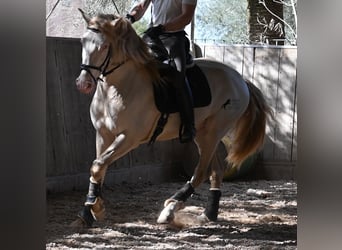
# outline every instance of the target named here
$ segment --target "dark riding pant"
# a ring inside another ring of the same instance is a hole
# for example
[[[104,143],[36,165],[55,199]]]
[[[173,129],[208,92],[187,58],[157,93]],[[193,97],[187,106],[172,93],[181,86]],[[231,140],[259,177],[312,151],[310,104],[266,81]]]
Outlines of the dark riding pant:
[[[180,82],[175,84],[177,91],[177,95],[180,108],[180,113],[182,124],[180,130],[180,141],[184,143],[187,142],[192,141],[195,135],[194,117],[193,104],[193,100],[190,88],[185,76],[186,65],[187,55],[189,52],[190,43],[189,42],[184,31],[173,33],[165,33],[159,36],[160,39],[164,46],[169,52],[169,61],[170,65],[175,67],[182,75],[182,79]]]

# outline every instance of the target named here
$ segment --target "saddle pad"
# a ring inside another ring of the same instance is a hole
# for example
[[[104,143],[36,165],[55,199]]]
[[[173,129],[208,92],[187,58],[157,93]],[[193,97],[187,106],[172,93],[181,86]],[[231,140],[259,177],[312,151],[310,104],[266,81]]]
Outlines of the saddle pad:
[[[158,109],[162,113],[172,113],[179,112],[179,107],[176,100],[176,93],[175,88],[172,83],[173,75],[179,72],[170,66],[164,66],[159,69],[160,74],[164,82],[158,84],[154,84],[154,89],[155,103]],[[194,108],[199,107],[205,107],[211,103],[211,92],[206,77],[200,68],[195,64],[194,66],[186,70],[186,76],[192,93]]]

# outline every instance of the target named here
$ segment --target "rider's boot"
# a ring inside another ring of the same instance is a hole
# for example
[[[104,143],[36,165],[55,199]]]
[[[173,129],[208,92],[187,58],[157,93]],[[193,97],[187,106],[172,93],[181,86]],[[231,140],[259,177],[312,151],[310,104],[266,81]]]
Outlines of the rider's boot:
[[[196,132],[194,121],[193,99],[192,97],[190,88],[186,79],[182,78],[184,79],[182,83],[179,87],[177,92],[177,99],[179,106],[180,110],[181,124],[179,135],[180,142],[183,143],[191,142],[194,139]]]

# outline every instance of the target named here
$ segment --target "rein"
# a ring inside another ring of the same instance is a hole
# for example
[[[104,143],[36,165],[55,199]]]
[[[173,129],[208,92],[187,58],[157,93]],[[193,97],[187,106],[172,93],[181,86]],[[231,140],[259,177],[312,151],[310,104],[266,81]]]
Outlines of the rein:
[[[81,64],[80,67],[81,71],[84,70],[89,73],[96,85],[98,79],[102,81],[104,80],[100,77],[100,76],[96,79],[90,70],[93,69],[101,72],[102,76],[105,76],[110,74],[124,64],[124,62],[122,62],[111,69],[107,71],[107,68],[109,65],[111,54],[111,46],[110,46],[107,53],[106,57],[100,66],[96,66],[84,64]]]

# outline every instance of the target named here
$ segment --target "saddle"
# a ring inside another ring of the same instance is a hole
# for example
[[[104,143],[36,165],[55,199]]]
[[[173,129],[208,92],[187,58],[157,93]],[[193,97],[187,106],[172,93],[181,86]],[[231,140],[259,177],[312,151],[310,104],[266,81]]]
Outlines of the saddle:
[[[161,113],[159,120],[152,136],[149,141],[148,146],[154,143],[159,134],[161,134],[168,119],[170,113],[175,113],[181,111],[177,101],[176,90],[174,84],[178,77],[177,75],[180,74],[175,68],[167,64],[160,63],[158,67],[159,72],[161,77],[161,82],[154,84],[154,96],[155,104],[157,108]],[[195,64],[191,67],[186,69],[186,77],[190,87],[192,95],[193,100],[194,108],[201,107],[205,107],[211,103],[211,92],[206,77],[200,68]]]
[[[161,113],[157,126],[148,144],[150,145],[155,142],[158,135],[162,132],[164,127],[167,122],[169,114],[179,112],[181,107],[179,107],[177,100],[177,93],[175,85],[180,78],[180,74],[172,63],[162,63],[170,58],[167,51],[160,40],[155,38],[151,39],[151,37],[145,36],[144,39],[153,52],[155,57],[159,63],[157,67],[161,78],[160,82],[153,84],[154,88],[154,94],[155,104],[157,108]],[[188,66],[186,70],[186,79],[189,85],[191,94],[192,94],[194,108],[208,106],[211,102],[211,92],[206,77],[202,71],[192,60],[192,58],[189,52],[190,44],[188,44],[187,55],[187,66],[191,61],[191,67]]]
[[[177,98],[174,83],[177,79],[177,75],[180,74],[175,68],[169,65],[165,64],[160,64],[158,67],[162,82],[154,84],[154,97],[156,106],[161,113],[175,113],[180,111],[180,108],[177,103],[176,98]],[[195,64],[186,70],[186,77],[190,87],[192,95],[193,100],[194,108],[201,107],[205,107],[211,103],[211,92],[206,77],[200,68]]]

